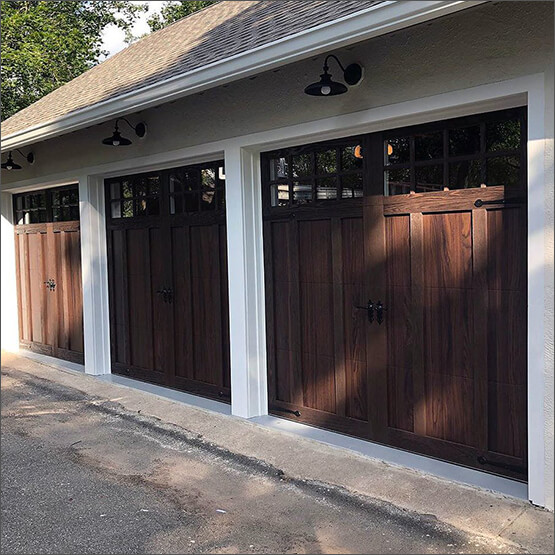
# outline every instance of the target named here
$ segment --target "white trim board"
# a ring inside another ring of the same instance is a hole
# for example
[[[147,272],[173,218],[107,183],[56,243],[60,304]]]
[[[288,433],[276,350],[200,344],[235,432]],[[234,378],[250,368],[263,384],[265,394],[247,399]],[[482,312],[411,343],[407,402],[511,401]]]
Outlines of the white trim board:
[[[315,55],[330,51],[481,4],[483,0],[467,1],[397,1],[389,0],[357,12],[207,65],[187,73],[174,76],[162,81],[70,113],[55,119],[38,124],[14,133],[3,138],[1,144],[2,151],[18,148],[93,125],[114,117],[124,115],[158,105],[220,85],[285,65]]]

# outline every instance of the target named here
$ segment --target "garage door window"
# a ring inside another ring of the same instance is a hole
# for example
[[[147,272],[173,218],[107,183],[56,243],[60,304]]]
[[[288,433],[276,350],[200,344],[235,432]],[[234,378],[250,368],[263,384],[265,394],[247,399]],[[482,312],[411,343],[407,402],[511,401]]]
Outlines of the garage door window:
[[[20,225],[53,222],[72,221],[79,221],[79,197],[77,184],[58,188],[49,189],[14,195],[14,207],[15,221],[16,225]]]

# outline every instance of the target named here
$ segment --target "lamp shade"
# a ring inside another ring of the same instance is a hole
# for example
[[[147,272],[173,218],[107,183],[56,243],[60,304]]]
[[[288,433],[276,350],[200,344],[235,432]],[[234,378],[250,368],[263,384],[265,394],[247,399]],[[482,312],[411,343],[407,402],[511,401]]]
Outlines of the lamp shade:
[[[316,96],[332,96],[342,94],[348,91],[347,86],[341,83],[333,81],[330,74],[325,70],[324,73],[320,75],[321,78],[319,82],[312,83],[305,88],[304,92],[309,95]]]
[[[13,161],[12,153],[10,152],[9,152],[7,161],[1,164],[1,168],[3,169],[12,170],[19,170],[23,167]]]
[[[103,139],[102,143],[109,146],[127,146],[132,144],[132,141],[122,136],[121,136],[120,132],[116,129],[111,137]]]

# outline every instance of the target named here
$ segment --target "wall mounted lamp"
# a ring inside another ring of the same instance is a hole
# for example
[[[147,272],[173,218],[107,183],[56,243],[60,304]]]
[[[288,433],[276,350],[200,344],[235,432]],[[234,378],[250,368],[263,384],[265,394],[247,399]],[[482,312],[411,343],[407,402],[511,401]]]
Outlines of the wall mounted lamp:
[[[333,81],[330,73],[328,73],[329,68],[328,61],[331,57],[336,61],[343,72],[343,76],[346,83],[351,86],[357,85],[363,79],[363,67],[357,63],[350,64],[345,68],[334,54],[326,56],[323,67],[324,73],[320,75],[320,81],[311,84],[306,87],[304,91],[306,94],[314,96],[334,96],[347,92],[348,87],[342,83]]]
[[[7,160],[1,164],[1,169],[14,170],[18,170],[22,169],[22,166],[16,163],[13,159],[12,152],[14,151],[9,151]],[[35,160],[34,154],[30,151],[28,154],[24,154],[20,149],[15,149],[20,155],[26,159],[29,164],[33,164]]]
[[[125,117],[121,117],[116,119],[114,131],[111,137],[106,138],[102,140],[102,144],[110,146],[127,146],[132,144],[131,140],[122,136],[119,131],[118,122],[121,121],[125,121],[130,128],[134,130],[136,135],[140,138],[144,138],[146,134],[147,130],[146,124],[144,122],[140,122],[134,127]]]

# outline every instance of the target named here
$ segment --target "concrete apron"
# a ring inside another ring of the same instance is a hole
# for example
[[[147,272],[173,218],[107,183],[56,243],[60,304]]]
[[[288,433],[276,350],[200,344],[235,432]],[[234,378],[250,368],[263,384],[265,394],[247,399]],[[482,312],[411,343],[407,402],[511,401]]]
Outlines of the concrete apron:
[[[2,365],[82,392],[86,394],[118,403],[127,411],[157,418],[164,423],[177,426],[185,432],[236,455],[252,458],[274,467],[292,480],[304,480],[336,487],[343,493],[363,496],[379,502],[390,503],[401,509],[434,516],[441,522],[470,534],[509,543],[534,553],[553,553],[553,514],[523,501],[452,482],[360,455],[351,451],[261,426],[253,422],[163,398],[153,394],[101,380],[95,377],[65,369],[55,364],[40,362],[24,356],[2,352]]]

